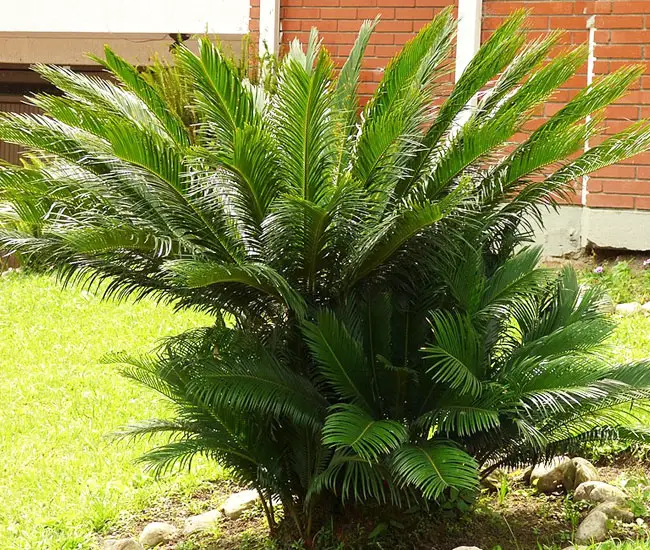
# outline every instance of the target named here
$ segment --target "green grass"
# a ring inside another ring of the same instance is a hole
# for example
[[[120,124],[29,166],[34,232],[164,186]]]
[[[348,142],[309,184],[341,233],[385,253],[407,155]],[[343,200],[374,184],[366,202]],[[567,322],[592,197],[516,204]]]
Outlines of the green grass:
[[[640,258],[630,258],[622,260],[596,262],[591,266],[582,270],[581,276],[586,283],[602,285],[607,291],[614,303],[622,303],[636,301],[643,303],[650,301],[650,265],[646,266]]]
[[[178,313],[147,300],[137,303],[102,302],[98,297],[78,289],[61,289],[51,277],[13,274],[0,279],[0,510],[0,549],[78,549],[93,548],[94,541],[124,515],[144,508],[154,495],[184,487],[189,489],[207,476],[214,477],[222,474],[212,466],[200,463],[192,472],[156,482],[133,460],[152,444],[147,440],[132,445],[113,441],[105,436],[122,425],[134,420],[165,414],[165,404],[153,394],[133,384],[99,361],[109,351],[150,349],[156,340],[191,327],[209,323],[209,319],[197,313]]]

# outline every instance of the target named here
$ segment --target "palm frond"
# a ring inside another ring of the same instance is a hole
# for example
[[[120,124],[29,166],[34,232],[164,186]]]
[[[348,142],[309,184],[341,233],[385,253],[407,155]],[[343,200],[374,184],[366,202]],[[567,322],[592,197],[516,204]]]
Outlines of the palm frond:
[[[454,488],[460,490],[475,490],[478,485],[477,465],[473,458],[463,451],[451,445],[440,442],[430,442],[425,444],[403,446],[394,453],[391,459],[390,468],[398,484],[404,487],[411,487],[420,491],[425,499],[439,499],[447,489]]]
[[[400,447],[408,438],[408,434],[403,425],[398,422],[389,420],[375,420],[364,410],[354,405],[346,404],[341,404],[331,408],[323,427],[323,443],[333,448],[337,451],[350,451],[367,461],[376,462],[381,457]]]

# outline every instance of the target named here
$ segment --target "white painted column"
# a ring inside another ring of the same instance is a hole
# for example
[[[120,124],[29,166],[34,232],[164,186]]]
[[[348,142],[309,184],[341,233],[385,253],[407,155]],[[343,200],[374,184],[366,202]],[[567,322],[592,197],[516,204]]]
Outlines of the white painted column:
[[[279,51],[280,30],[280,0],[260,0],[260,19],[259,52],[262,57],[268,48],[268,51],[273,54]]]
[[[455,73],[455,79],[457,82],[463,72],[480,47],[481,39],[482,5],[482,0],[459,0],[458,13],[459,20],[458,25],[457,43]]]
[[[591,210],[587,205],[589,174],[582,177],[581,200],[581,212],[580,243],[581,248],[585,248],[589,244],[589,240],[591,220]],[[596,18],[592,15],[587,21],[586,25],[589,32],[588,46],[589,50],[587,66],[587,86],[591,86],[593,82],[596,57],[595,56],[595,37],[596,29],[595,24]],[[590,147],[589,138],[584,143],[584,150],[587,151]],[[590,122],[592,116],[587,116],[586,123]]]

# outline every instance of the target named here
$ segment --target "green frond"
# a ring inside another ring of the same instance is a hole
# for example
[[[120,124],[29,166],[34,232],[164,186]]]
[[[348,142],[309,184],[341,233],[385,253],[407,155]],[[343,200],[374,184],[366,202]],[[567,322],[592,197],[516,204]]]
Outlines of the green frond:
[[[384,265],[402,245],[418,233],[435,225],[458,208],[469,191],[470,179],[464,179],[453,191],[439,201],[410,204],[410,208],[398,211],[376,224],[368,234],[362,235],[354,247],[354,252],[346,269],[345,277],[349,280],[349,285],[353,286],[355,282],[367,276],[380,266]]]
[[[541,261],[542,251],[541,247],[529,247],[523,249],[512,256],[501,265],[488,280],[482,298],[481,308],[493,310],[501,308],[507,308],[508,303],[528,294],[537,294],[553,277],[552,271],[538,268]]]
[[[259,116],[255,110],[254,99],[250,89],[243,83],[232,65],[216,45],[207,38],[200,38],[198,56],[184,46],[177,48],[175,58],[185,75],[191,79],[190,84],[194,93],[196,109],[204,116],[200,129],[209,138],[213,137],[226,149],[231,146],[236,129],[243,129],[246,125],[255,123]]]
[[[333,171],[336,158],[335,152],[336,136],[329,118],[334,107],[333,78],[333,65],[328,55],[318,47],[319,54],[315,55],[314,65],[307,68],[291,60],[285,62],[280,72],[277,92],[269,116],[270,129],[283,153],[279,158],[279,168],[281,177],[294,194],[308,201],[321,204],[327,200],[331,192]]]
[[[333,448],[337,451],[350,451],[367,461],[376,462],[381,457],[400,447],[408,439],[408,434],[403,425],[398,422],[390,420],[374,420],[366,411],[354,405],[346,404],[340,404],[331,407],[322,430],[324,444]]]
[[[452,445],[441,442],[430,442],[419,445],[411,445],[403,446],[392,454],[390,468],[398,484],[403,487],[411,487],[420,491],[425,499],[439,499],[446,490],[452,488],[472,491],[477,489],[478,485],[477,463],[470,455]]]
[[[242,357],[219,357],[210,362],[204,360],[204,373],[196,375],[187,383],[187,392],[203,403],[207,404],[220,415],[222,411],[237,411],[241,414],[257,413],[264,416],[287,418],[299,425],[315,428],[321,425],[327,403],[308,380],[282,365],[274,358],[265,353],[252,357],[243,355],[244,350],[240,350]]]
[[[384,504],[389,502],[395,505],[402,505],[404,500],[408,501],[407,495],[397,487],[388,468],[382,464],[371,464],[365,459],[358,456],[337,453],[333,457],[326,468],[314,478],[307,497],[308,501],[327,490],[336,495],[344,503],[350,500],[360,502],[371,500]]]
[[[426,431],[430,430],[448,437],[458,436],[463,437],[470,436],[479,432],[487,432],[500,427],[499,411],[494,408],[483,408],[480,403],[476,405],[441,405],[423,415],[417,420],[417,424]]]
[[[314,322],[303,322],[302,330],[307,344],[314,359],[317,363],[323,376],[339,395],[367,411],[373,411],[373,402],[369,383],[370,379],[368,366],[360,343],[349,333],[347,329],[336,317],[332,312],[322,311],[317,316]]]
[[[424,357],[428,364],[427,373],[431,375],[433,381],[445,384],[451,389],[458,390],[460,394],[469,394],[476,397],[480,395],[482,391],[481,377],[483,368],[482,362],[480,341],[469,317],[460,314],[436,312],[432,315],[431,320],[435,344],[426,345],[423,349]]]
[[[190,142],[188,131],[183,122],[168,106],[160,94],[142,75],[136,68],[119,56],[107,46],[104,48],[105,58],[92,57],[95,61],[101,64],[120,80],[127,88],[141,100],[158,119],[165,128],[170,136],[181,145],[189,146]]]
[[[162,267],[163,271],[170,274],[174,283],[181,287],[198,288],[227,283],[236,283],[252,287],[262,292],[280,299],[300,317],[304,315],[306,307],[303,299],[289,284],[284,278],[271,267],[262,263],[227,264],[205,261],[185,259],[166,261]]]
[[[357,37],[349,55],[339,73],[335,90],[335,102],[336,116],[340,119],[338,131],[339,137],[339,157],[337,172],[339,175],[347,165],[351,157],[353,144],[352,136],[356,131],[356,126],[360,107],[359,103],[358,92],[359,77],[364,54],[371,36],[379,22],[379,15],[372,21],[366,20],[362,24]]]
[[[513,60],[525,41],[525,35],[522,28],[525,17],[525,12],[517,11],[510,16],[481,46],[456,83],[448,98],[444,102],[439,111],[437,116],[423,138],[423,150],[412,160],[413,173],[412,182],[416,181],[430,160],[433,153],[437,151],[439,141],[450,128],[461,112],[466,109],[471,99],[491,80],[495,77]],[[410,186],[404,186],[404,190],[409,190]]]

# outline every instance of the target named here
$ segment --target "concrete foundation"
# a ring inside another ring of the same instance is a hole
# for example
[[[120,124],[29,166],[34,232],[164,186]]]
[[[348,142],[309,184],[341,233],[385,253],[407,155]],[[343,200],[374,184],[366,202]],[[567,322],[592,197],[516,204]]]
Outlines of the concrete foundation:
[[[588,208],[577,206],[560,206],[557,212],[551,211],[544,216],[544,229],[539,231],[536,236],[536,243],[544,245],[545,256],[560,257],[579,252],[587,247],[606,248],[635,251],[650,251],[650,211]]]

